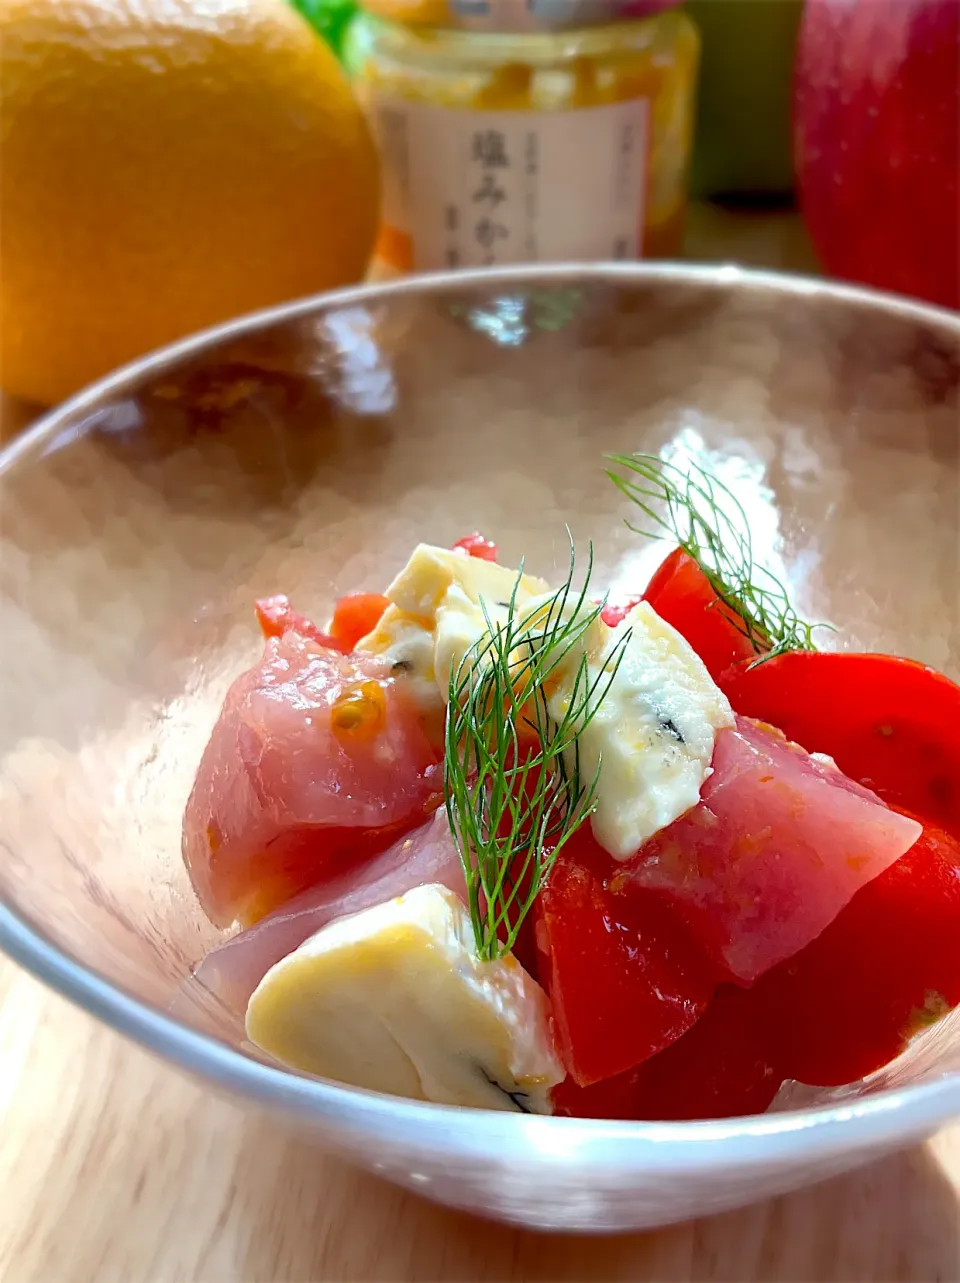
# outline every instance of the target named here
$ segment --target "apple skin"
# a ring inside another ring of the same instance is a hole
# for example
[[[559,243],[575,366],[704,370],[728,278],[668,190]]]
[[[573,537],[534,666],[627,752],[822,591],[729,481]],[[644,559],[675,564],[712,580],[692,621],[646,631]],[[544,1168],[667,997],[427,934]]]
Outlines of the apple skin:
[[[960,158],[960,0],[808,0],[801,25],[795,77],[795,151],[803,214],[823,267],[830,275],[960,309],[960,210],[958,184]]]

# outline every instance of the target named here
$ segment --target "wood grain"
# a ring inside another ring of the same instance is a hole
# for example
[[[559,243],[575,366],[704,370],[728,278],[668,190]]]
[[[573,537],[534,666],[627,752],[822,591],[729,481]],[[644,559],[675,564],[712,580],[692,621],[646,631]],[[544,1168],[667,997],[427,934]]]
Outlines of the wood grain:
[[[960,1127],[945,1132],[934,1141],[827,1184],[731,1214],[654,1233],[597,1240],[542,1236],[483,1223],[442,1210],[326,1158],[295,1135],[190,1081],[103,1028],[0,959],[0,1279],[5,1283],[291,1283],[310,1280],[695,1280],[918,1280],[960,1280]],[[753,221],[715,212],[694,222],[692,254],[807,267],[809,253],[794,222]],[[0,438],[30,419],[29,409],[0,403]]]

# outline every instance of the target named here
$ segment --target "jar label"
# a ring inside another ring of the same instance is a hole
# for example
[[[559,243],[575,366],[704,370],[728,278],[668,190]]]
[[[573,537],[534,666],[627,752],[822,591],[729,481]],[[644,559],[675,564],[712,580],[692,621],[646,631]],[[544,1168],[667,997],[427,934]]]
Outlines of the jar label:
[[[383,168],[383,227],[379,255],[396,268],[423,270],[543,261],[639,258],[642,241],[649,132],[649,103],[642,99],[602,106],[556,111],[477,111],[378,96],[372,105]]]

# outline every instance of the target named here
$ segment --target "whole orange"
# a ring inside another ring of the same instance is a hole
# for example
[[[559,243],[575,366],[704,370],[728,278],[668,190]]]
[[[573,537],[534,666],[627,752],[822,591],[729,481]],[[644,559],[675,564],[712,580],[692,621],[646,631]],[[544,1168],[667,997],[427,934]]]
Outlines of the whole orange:
[[[129,359],[199,328],[252,309],[359,280],[366,268],[377,228],[379,188],[375,148],[351,89],[332,54],[302,18],[282,0],[0,0],[0,382],[9,392],[45,403],[54,402]]]

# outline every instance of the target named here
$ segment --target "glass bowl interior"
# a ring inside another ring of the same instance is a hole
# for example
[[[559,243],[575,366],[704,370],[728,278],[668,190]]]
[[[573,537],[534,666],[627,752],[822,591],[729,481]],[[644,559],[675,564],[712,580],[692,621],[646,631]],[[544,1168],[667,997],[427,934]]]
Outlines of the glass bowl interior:
[[[731,271],[636,267],[488,272],[361,289],[250,318],[155,356],[84,394],[10,448],[0,464],[0,623],[4,660],[0,670],[0,943],[44,978],[118,1027],[222,1086],[296,1112],[345,1153],[439,1199],[527,1223],[597,1229],[651,1224],[711,1210],[840,1169],[881,1148],[926,1134],[960,1108],[960,1026],[949,1021],[878,1078],[836,1098],[798,1097],[779,1113],[721,1124],[606,1124],[488,1115],[421,1106],[286,1075],[258,1061],[201,1005],[173,1003],[192,966],[223,936],[200,913],[180,861],[180,820],[194,770],[230,680],[260,652],[252,599],[284,590],[304,612],[322,618],[342,591],[380,588],[420,540],[446,544],[476,528],[498,539],[504,560],[553,579],[568,566],[567,526],[579,545],[594,541],[598,577],[619,590],[642,586],[664,549],[627,529],[628,506],[604,475],[604,454],[641,449],[706,465],[734,491],[750,522],[757,556],[788,580],[801,613],[837,626],[825,644],[914,655],[960,679],[960,512],[958,420],[960,321],[946,314],[842,288]]]

